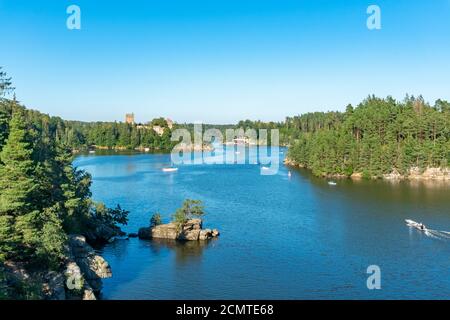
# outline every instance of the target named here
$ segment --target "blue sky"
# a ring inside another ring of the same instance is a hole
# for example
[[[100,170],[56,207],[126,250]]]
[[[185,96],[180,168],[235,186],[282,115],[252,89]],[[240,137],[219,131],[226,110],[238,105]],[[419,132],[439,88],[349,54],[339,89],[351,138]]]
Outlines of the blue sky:
[[[0,0],[0,64],[13,78],[18,99],[29,107],[68,119],[81,120],[123,120],[125,112],[135,112],[138,121],[146,121],[158,116],[167,116],[179,122],[202,121],[213,123],[232,123],[241,119],[282,120],[287,116],[313,111],[343,110],[348,103],[356,104],[370,94],[403,98],[406,93],[421,94],[430,102],[438,98],[450,99],[450,0],[444,0],[298,0],[294,1],[280,0],[130,0],[126,1],[52,0],[29,1],[23,0]],[[372,4],[380,5],[382,15],[382,30],[371,31],[366,28],[366,8]],[[66,29],[66,8],[72,3],[81,7],[82,30]]]

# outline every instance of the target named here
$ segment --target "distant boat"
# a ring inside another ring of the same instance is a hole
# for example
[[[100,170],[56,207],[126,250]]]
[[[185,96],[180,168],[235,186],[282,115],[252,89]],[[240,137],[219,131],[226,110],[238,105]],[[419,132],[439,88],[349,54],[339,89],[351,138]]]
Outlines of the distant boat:
[[[95,152],[95,150],[90,150],[89,152],[90,154],[94,154]]]
[[[292,175],[290,171],[289,170],[288,174],[289,179]]]
[[[270,168],[265,166],[264,166],[260,169],[265,170],[270,170]]]
[[[336,186],[337,184],[337,183],[333,181],[329,181],[328,184],[332,186]]]
[[[407,219],[405,220],[406,224],[410,227],[413,227],[421,231],[427,231],[427,230],[426,226],[422,223],[419,223],[412,220]]]
[[[174,172],[178,171],[178,168],[163,168],[162,171],[165,172]]]

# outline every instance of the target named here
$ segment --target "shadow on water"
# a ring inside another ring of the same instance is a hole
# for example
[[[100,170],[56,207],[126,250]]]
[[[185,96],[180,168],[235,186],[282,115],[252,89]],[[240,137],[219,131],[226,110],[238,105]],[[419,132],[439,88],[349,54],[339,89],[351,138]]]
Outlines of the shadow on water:
[[[100,298],[103,299],[115,298],[115,296],[110,296],[109,292],[119,292],[128,288],[134,288],[133,292],[141,292],[135,297],[129,296],[130,299],[156,298],[152,296],[145,296],[146,287],[154,285],[163,280],[170,282],[170,278],[165,278],[169,269],[176,270],[189,268],[195,265],[200,266],[203,262],[203,255],[206,249],[215,246],[217,239],[212,239],[205,241],[181,241],[165,239],[142,240],[138,239],[132,239],[128,240],[118,240],[106,246],[95,248],[99,254],[107,255],[109,263],[113,266],[113,278],[103,280],[109,290],[103,290]],[[125,259],[131,256],[136,259]]]
[[[162,250],[170,249],[174,252],[177,265],[178,264],[184,264],[189,263],[195,261],[201,261],[204,250],[213,245],[217,239],[213,239],[206,241],[181,241],[166,239],[154,239],[149,241],[148,242],[150,248],[154,254],[158,254]]]
[[[377,203],[390,204],[400,203],[404,208],[405,202],[419,206],[426,203],[428,210],[430,204],[443,205],[447,207],[447,202],[450,189],[450,181],[428,180],[376,180],[360,179],[356,180],[350,179],[326,179],[314,176],[309,170],[303,169],[294,169],[302,179],[306,180],[313,185],[317,194],[331,199],[337,196],[342,196],[348,198],[352,203],[357,202],[362,203],[368,208],[371,203],[375,208]],[[336,181],[337,186],[330,186],[327,181]]]

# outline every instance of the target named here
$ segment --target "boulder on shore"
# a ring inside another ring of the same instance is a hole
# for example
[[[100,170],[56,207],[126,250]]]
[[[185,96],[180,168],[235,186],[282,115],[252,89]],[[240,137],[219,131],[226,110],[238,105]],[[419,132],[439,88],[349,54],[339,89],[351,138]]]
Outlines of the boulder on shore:
[[[69,285],[73,281],[73,288],[67,288],[70,296],[71,291],[75,289],[75,292],[81,293],[83,301],[85,299],[91,300],[95,297],[95,293],[101,292],[102,286],[102,279],[111,277],[112,273],[111,269],[107,261],[102,257],[96,254],[94,250],[86,241],[85,237],[78,235],[70,235],[69,240],[70,254],[65,274]]]
[[[173,223],[164,224],[153,227],[148,227],[140,228],[138,234],[139,238],[148,240],[151,239],[167,239],[187,241],[191,241],[206,240],[210,239],[219,235],[219,231],[216,229],[213,230],[209,229],[202,229],[202,219],[191,219],[184,224],[180,227],[177,226],[177,224]]]

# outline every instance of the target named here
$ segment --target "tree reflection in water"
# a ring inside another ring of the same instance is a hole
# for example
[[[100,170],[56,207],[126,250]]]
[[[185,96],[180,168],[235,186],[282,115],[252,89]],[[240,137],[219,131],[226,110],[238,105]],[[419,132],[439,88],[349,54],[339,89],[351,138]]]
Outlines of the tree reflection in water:
[[[157,239],[149,240],[150,248],[156,255],[163,249],[169,249],[175,251],[175,257],[177,264],[184,264],[190,262],[196,261],[200,261],[204,250],[215,245],[215,242],[219,240],[216,238],[204,241],[181,241],[166,239]]]

